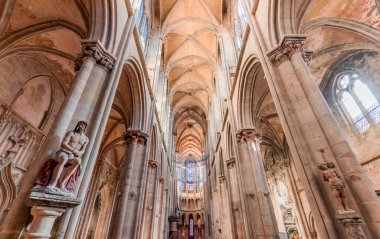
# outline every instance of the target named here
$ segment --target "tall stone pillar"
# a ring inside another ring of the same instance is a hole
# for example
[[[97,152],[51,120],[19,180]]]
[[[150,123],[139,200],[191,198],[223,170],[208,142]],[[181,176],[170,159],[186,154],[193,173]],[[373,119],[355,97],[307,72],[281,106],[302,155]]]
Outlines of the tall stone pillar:
[[[241,201],[239,191],[239,186],[237,178],[236,158],[231,158],[227,161],[228,173],[228,180],[230,191],[231,206],[232,214],[232,222],[233,227],[232,229],[234,238],[245,238],[244,225],[243,211],[241,205]]]
[[[141,234],[140,238],[152,238],[153,236],[153,229],[155,225],[154,220],[155,220],[154,215],[155,208],[155,204],[157,200],[156,194],[157,170],[157,165],[158,165],[157,161],[151,159],[151,160],[148,161],[148,171],[146,181],[145,201],[144,206],[144,212],[142,216],[142,227]]]
[[[274,86],[287,98],[282,99],[281,103],[284,109],[288,109],[285,115],[289,124],[289,132],[300,141],[293,149],[299,154],[308,179],[311,183],[313,192],[318,198],[327,195],[328,204],[321,198],[316,199],[318,206],[321,210],[321,222],[327,218],[334,218],[336,210],[334,198],[317,167],[324,163],[330,162],[336,165],[338,174],[343,174],[342,180],[348,185],[346,189],[353,208],[363,216],[368,232],[375,238],[380,238],[380,202],[375,193],[368,178],[351,148],[325,100],[305,61],[307,58],[303,46],[306,39],[305,35],[286,35],[279,46],[267,54],[280,76]],[[318,227],[328,226],[328,230],[334,231],[334,225],[327,226],[332,223],[328,221]],[[323,234],[323,238],[335,238],[331,233],[331,237]],[[320,193],[321,183],[324,190]]]
[[[239,147],[239,164],[241,171],[241,176],[243,180],[243,187],[242,189],[244,197],[246,209],[246,216],[249,226],[250,233],[251,238],[278,238],[275,219],[271,211],[271,205],[268,187],[266,179],[265,172],[259,150],[259,146],[261,141],[262,133],[255,128],[246,128],[238,131],[237,134],[237,140]]]
[[[145,160],[146,146],[148,135],[140,130],[129,129],[125,136],[128,146],[128,151],[125,158],[123,171],[120,180],[120,194],[117,204],[115,205],[116,215],[111,235],[113,239],[130,238],[135,238],[138,234],[139,210],[143,192],[142,190],[143,174],[144,168],[146,164]]]
[[[47,161],[54,158],[56,152],[59,148],[63,138],[68,128],[72,122],[85,90],[88,84],[88,82],[94,69],[97,65],[101,65],[108,69],[112,69],[114,59],[110,54],[106,52],[102,45],[96,41],[83,40],[82,43],[82,52],[76,61],[76,70],[78,70],[69,92],[66,96],[64,101],[48,134],[42,146],[36,161],[35,161],[32,169],[25,174],[25,179],[21,185],[19,192],[12,205],[11,211],[9,215],[13,215],[13,216],[5,219],[1,236],[10,237],[17,237],[25,223],[26,218],[28,218],[29,211],[26,207],[25,202],[30,192],[33,187],[39,171]]]
[[[229,200],[227,191],[226,178],[224,175],[220,175],[222,176],[219,176],[220,196],[220,200],[221,202],[219,206],[221,207],[221,218],[220,216],[222,223],[222,230],[223,237],[228,238],[235,238],[232,234],[232,223],[230,213]],[[202,232],[201,228],[199,228],[201,233]]]

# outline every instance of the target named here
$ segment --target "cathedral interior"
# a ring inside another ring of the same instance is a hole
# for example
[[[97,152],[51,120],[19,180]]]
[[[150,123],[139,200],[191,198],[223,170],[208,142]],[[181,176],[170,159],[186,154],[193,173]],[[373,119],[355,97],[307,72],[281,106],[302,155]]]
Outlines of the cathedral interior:
[[[304,239],[380,239],[380,0],[45,0],[0,0],[0,238],[9,239],[74,239]]]

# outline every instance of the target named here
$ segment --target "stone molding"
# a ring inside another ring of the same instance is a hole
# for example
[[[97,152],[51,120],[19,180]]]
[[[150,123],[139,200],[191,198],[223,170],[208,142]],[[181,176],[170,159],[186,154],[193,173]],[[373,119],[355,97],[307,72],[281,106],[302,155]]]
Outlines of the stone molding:
[[[230,158],[230,159],[226,161],[227,167],[230,169],[234,168],[236,165],[236,159],[234,158]]]
[[[313,52],[311,51],[306,51],[304,50],[304,46],[307,36],[302,34],[298,35],[284,35],[284,36],[280,44],[274,49],[267,54],[267,57],[268,55],[270,61],[274,63],[275,65],[279,65],[287,60],[288,60],[296,53],[300,52],[302,56],[306,63],[308,63],[311,59]]]
[[[262,132],[256,128],[243,128],[245,129],[241,129],[236,133],[237,141],[239,144],[247,142],[252,142],[260,144],[262,140]]]
[[[115,63],[115,58],[111,53],[107,52],[99,41],[95,40],[83,40],[82,42],[81,51],[75,61],[75,71],[79,70],[85,58],[91,58],[97,64],[101,66],[107,70],[108,72],[112,71],[114,63]]]
[[[128,129],[125,135],[124,134],[124,138],[128,144],[132,143],[136,143],[142,145],[146,145],[147,139],[149,136],[149,135],[145,133],[138,129]]]
[[[149,160],[148,163],[148,167],[154,169],[156,169],[158,165],[157,161],[153,160]]]

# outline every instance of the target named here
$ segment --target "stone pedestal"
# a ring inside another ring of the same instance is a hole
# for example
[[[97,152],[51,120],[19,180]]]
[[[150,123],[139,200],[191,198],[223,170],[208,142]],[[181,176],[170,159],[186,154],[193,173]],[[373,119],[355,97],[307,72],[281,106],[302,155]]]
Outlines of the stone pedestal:
[[[336,217],[342,224],[346,232],[347,236],[347,238],[352,239],[367,239],[362,229],[361,224],[363,220],[361,216],[354,212],[344,212],[337,214]]]
[[[72,208],[82,203],[81,201],[73,196],[68,194],[66,195],[49,193],[46,189],[46,192],[42,190],[40,191],[32,191],[26,203],[27,205],[32,207],[31,212],[33,219],[25,235],[25,238],[33,238],[46,239],[50,238],[51,234],[50,234],[56,219],[64,213],[67,209]]]
[[[174,214],[175,215],[171,215],[168,217],[169,225],[169,237],[173,239],[178,239],[179,237],[178,226],[178,222],[179,224],[181,220],[179,216]]]

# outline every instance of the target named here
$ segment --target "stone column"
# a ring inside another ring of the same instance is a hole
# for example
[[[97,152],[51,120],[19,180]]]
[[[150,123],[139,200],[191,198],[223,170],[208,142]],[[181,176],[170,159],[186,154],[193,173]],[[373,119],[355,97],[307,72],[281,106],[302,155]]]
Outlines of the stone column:
[[[233,227],[232,231],[233,231],[234,238],[245,238],[244,225],[244,221],[242,213],[241,201],[239,191],[239,187],[237,177],[236,166],[236,162],[235,158],[231,158],[227,160],[228,174],[228,180],[230,191],[231,206],[230,207],[232,211],[232,222]]]
[[[337,166],[337,171],[343,175],[343,179],[350,190],[348,196],[354,209],[360,212],[364,218],[365,224],[373,237],[380,238],[380,202],[375,193],[368,178],[351,148],[318,87],[305,60],[307,60],[303,46],[306,39],[305,35],[286,35],[279,46],[267,54],[277,71],[280,77],[274,84],[278,91],[281,91],[284,98],[281,103],[284,109],[288,109],[285,115],[289,124],[289,130],[295,140],[299,140],[292,152],[296,150],[301,157],[301,163],[311,184],[313,194],[317,196],[316,200],[319,210],[321,210],[317,224],[324,223],[324,225],[319,225],[319,230],[324,231],[323,226],[327,226],[328,231],[336,231],[335,226],[330,222],[337,209],[331,206],[335,204],[327,184],[323,188],[323,192],[319,192],[322,178],[316,167],[323,163],[331,162]],[[329,195],[328,199],[330,203],[326,205],[322,195]],[[332,233],[330,236],[321,235],[326,238],[336,238]]]
[[[255,128],[246,128],[238,131],[237,134],[237,140],[239,147],[239,166],[241,171],[240,174],[243,180],[243,187],[242,189],[246,206],[246,216],[249,226],[251,238],[278,238],[275,218],[272,214],[270,206],[271,206],[268,187],[265,175],[265,172],[259,150],[259,145],[261,141],[262,133]]]
[[[118,201],[115,206],[115,210],[116,215],[111,234],[113,239],[130,238],[134,238],[138,235],[137,226],[139,220],[138,215],[138,209],[141,202],[143,174],[145,164],[146,143],[148,135],[140,130],[129,129],[125,136],[128,146],[128,151],[125,158],[123,171],[120,180],[120,194]]]
[[[158,165],[157,161],[151,159],[151,160],[148,161],[148,169],[146,181],[145,201],[144,206],[144,212],[142,216],[142,227],[141,234],[140,238],[152,238],[154,225],[155,225],[154,221],[155,221],[154,215],[156,199],[156,191],[157,165]]]
[[[78,70],[69,92],[66,96],[64,101],[48,134],[42,146],[38,156],[31,170],[27,172],[18,194],[12,205],[11,214],[14,215],[18,215],[17,217],[7,218],[4,224],[4,228],[0,235],[9,236],[15,236],[21,231],[29,212],[25,207],[24,203],[33,185],[41,167],[44,165],[47,160],[54,158],[56,153],[76,111],[91,74],[96,65],[101,64],[112,68],[113,59],[108,57],[108,55],[100,43],[96,41],[83,40],[82,43],[82,52],[76,60],[76,70]]]
[[[220,219],[222,220],[222,230],[223,237],[228,238],[233,238],[232,231],[232,223],[230,213],[231,211],[229,205],[229,200],[227,190],[226,181],[226,177],[222,174],[219,178],[220,194],[220,198],[221,204],[219,205],[221,208],[221,215]],[[202,231],[200,228],[200,232]]]

